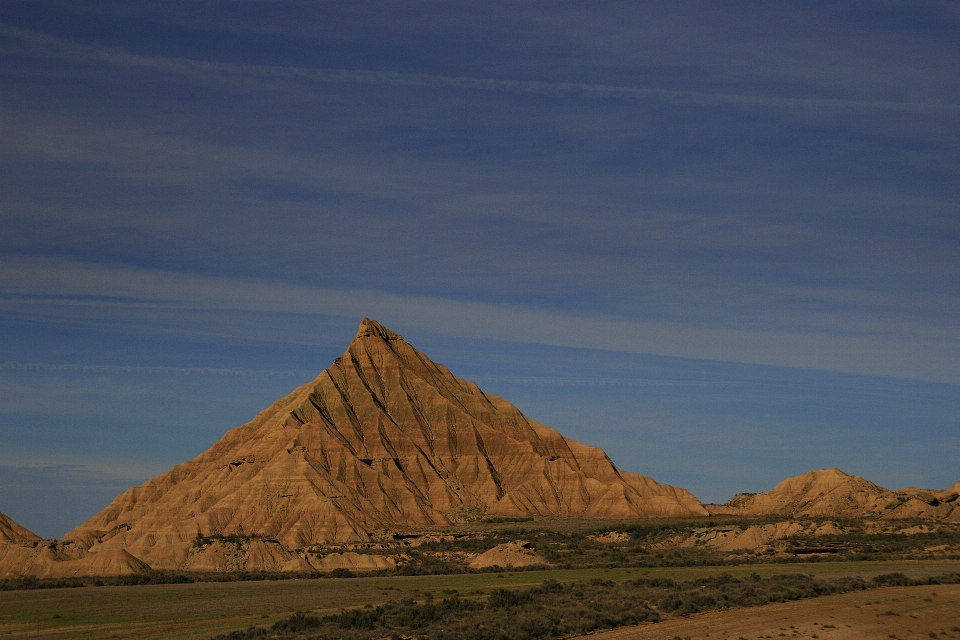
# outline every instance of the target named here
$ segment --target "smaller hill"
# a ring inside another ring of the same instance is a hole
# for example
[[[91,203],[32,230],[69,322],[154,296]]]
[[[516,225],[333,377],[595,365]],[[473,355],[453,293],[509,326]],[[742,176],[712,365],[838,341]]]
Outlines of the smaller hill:
[[[549,565],[546,559],[535,550],[532,544],[521,541],[498,545],[479,555],[469,563],[470,567],[476,569],[495,567],[520,567],[542,565]]]
[[[739,494],[723,505],[705,505],[711,515],[781,515],[794,518],[819,516],[843,517],[917,518],[960,522],[960,482],[947,490],[929,490],[910,488],[894,491],[879,486],[862,478],[834,468],[812,471],[783,480],[767,493]]]
[[[23,527],[4,514],[0,512],[0,543],[14,543],[16,544],[40,540],[40,537]]]

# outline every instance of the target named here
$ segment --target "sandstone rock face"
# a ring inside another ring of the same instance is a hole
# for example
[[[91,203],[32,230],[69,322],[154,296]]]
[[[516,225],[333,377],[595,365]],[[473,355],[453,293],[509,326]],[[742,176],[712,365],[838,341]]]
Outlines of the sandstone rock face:
[[[105,549],[97,553],[86,553],[81,549],[66,547],[54,541],[44,541],[36,546],[30,545],[0,545],[0,578],[15,578],[25,576],[31,576],[39,578],[57,578],[145,574],[150,571],[150,567],[123,549]]]
[[[208,543],[194,544],[178,566],[191,571],[214,572],[262,571],[269,572],[291,571],[296,572],[309,572],[313,570],[309,563],[299,555],[286,549],[276,542],[253,538],[248,539],[214,540]]]
[[[4,514],[0,512],[0,544],[5,543],[19,543],[30,542],[40,540],[40,537],[20,525]]]
[[[245,567],[303,567],[310,545],[368,540],[374,532],[453,523],[487,515],[510,516],[552,515],[609,518],[708,515],[702,505],[686,490],[656,483],[648,477],[620,471],[600,449],[580,444],[528,418],[509,403],[453,375],[374,320],[364,319],[347,351],[315,379],[268,407],[249,423],[232,430],[207,452],[117,497],[108,507],[64,538],[90,554],[121,549],[155,569],[213,569],[241,564]],[[229,561],[197,548],[198,536],[245,538],[256,536],[275,541],[278,549],[245,548]]]
[[[393,557],[380,555],[366,554],[360,554],[350,551],[342,553],[334,553],[318,558],[310,558],[310,564],[320,571],[331,571],[337,569],[346,569],[357,572],[373,571],[383,569],[393,569],[396,565],[396,561]]]
[[[123,549],[105,549],[98,553],[91,553],[81,547],[52,540],[44,540],[0,513],[0,579],[16,578],[24,576],[32,576],[40,578],[58,578],[84,576],[104,576],[147,573],[151,568]]]
[[[40,537],[20,525],[4,514],[0,513],[0,579],[12,578],[31,575],[41,575],[47,572],[48,566],[52,561],[46,557],[51,555]]]
[[[529,543],[520,541],[511,543],[501,544],[479,555],[470,562],[469,567],[477,569],[495,567],[518,567],[549,564]]]
[[[52,542],[44,541],[38,542],[17,544],[13,543],[0,544],[0,578],[15,578],[23,576],[48,577],[61,577],[54,574],[54,566],[66,564],[77,559],[79,555],[73,555],[65,553]]]
[[[960,493],[953,488],[940,491],[909,488],[896,491],[886,489],[857,476],[849,475],[837,469],[812,471],[784,480],[768,493],[738,495],[723,505],[706,505],[711,515],[762,515],[775,514],[794,517],[837,516],[856,517],[865,516],[885,518],[920,518],[953,521],[960,521]]]
[[[150,571],[150,567],[123,549],[105,549],[95,553],[91,553],[80,559],[71,561],[50,563],[47,576],[52,577],[69,577],[102,576],[144,574]]]

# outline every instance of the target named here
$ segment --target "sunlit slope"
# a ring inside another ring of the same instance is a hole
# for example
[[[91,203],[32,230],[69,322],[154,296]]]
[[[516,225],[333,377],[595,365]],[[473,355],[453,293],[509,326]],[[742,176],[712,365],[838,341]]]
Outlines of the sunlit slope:
[[[310,568],[299,551],[312,544],[364,540],[381,531],[470,520],[485,515],[513,516],[550,515],[610,518],[707,515],[700,502],[686,490],[656,483],[648,477],[619,470],[602,450],[576,442],[528,418],[508,402],[458,378],[374,320],[364,319],[348,350],[314,380],[262,411],[252,422],[230,431],[207,452],[119,496],[110,506],[65,536],[89,552],[121,547],[154,568],[188,568],[194,561],[194,540],[199,536],[258,536],[272,540],[264,566],[292,570]]]

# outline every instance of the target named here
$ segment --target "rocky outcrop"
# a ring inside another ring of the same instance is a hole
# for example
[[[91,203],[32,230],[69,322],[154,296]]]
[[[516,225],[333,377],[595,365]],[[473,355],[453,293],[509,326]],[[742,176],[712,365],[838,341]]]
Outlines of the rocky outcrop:
[[[776,541],[791,537],[801,533],[807,533],[813,535],[825,535],[817,532],[818,525],[802,525],[794,520],[772,524],[750,526],[745,528],[736,526],[720,527],[713,527],[695,530],[690,536],[673,540],[662,546],[671,546],[675,545],[683,547],[705,546],[720,551],[735,551],[754,550],[766,547]],[[835,534],[835,528],[832,524],[825,529]]]
[[[55,547],[55,543],[44,544],[40,543],[22,544],[6,543],[8,544],[0,544],[0,578],[6,579],[25,576],[46,577],[55,577],[53,567],[62,565],[77,558],[64,553]]]
[[[203,541],[198,540],[179,564],[179,568],[187,571],[208,572],[313,572],[313,567],[300,555],[285,548],[276,541],[251,538],[249,539],[238,539]]]
[[[893,491],[881,487],[858,476],[850,475],[836,468],[812,471],[781,481],[771,492],[755,494],[739,494],[723,505],[705,505],[711,515],[781,515],[791,517],[845,517],[916,518],[951,521],[960,521],[960,495],[956,488],[960,483],[947,490],[927,490],[911,488]]]
[[[21,526],[0,512],[0,580],[28,576],[43,578],[60,578],[80,576],[103,576],[147,573],[151,568],[123,549],[105,549],[98,553],[92,553],[73,544],[66,544],[53,540],[45,540]]]
[[[314,380],[274,403],[249,423],[229,432],[207,452],[117,497],[110,506],[64,537],[87,554],[123,550],[155,569],[225,570],[236,566],[300,570],[308,559],[307,549],[314,545],[368,540],[378,532],[453,523],[485,516],[570,516],[600,518],[707,515],[706,511],[691,493],[617,468],[602,450],[578,443],[525,416],[513,405],[457,377],[374,320],[364,319],[348,350]],[[197,538],[273,539],[278,549],[246,547],[239,552],[196,549]]]
[[[16,578],[21,576],[36,575],[43,575],[53,560],[49,557],[53,553],[40,537],[20,525],[4,514],[0,513],[0,579]]]
[[[50,563],[46,577],[74,577],[95,576],[138,575],[146,574],[150,571],[150,567],[123,549],[102,549],[96,553],[90,553],[79,559],[70,561]]]
[[[505,568],[544,565],[550,564],[527,542],[520,541],[498,545],[479,555],[469,563],[470,568],[479,569],[497,567]]]
[[[341,569],[345,569],[356,572],[366,572],[394,568],[397,560],[391,556],[368,554],[361,554],[348,551],[343,553],[333,553],[320,557],[310,558],[310,564],[318,570],[325,572]]]

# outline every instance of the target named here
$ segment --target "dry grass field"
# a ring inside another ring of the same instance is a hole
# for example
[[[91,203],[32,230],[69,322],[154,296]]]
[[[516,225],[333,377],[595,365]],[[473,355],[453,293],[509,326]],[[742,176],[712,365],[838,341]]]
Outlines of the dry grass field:
[[[530,587],[550,578],[565,583],[597,577],[615,581],[643,577],[666,577],[682,580],[728,573],[742,578],[755,572],[765,577],[785,573],[801,573],[826,578],[855,575],[866,578],[898,571],[914,578],[960,571],[960,561],[827,562],[711,567],[670,567],[643,569],[586,569],[407,577],[401,576],[361,578],[233,582],[22,590],[0,592],[0,638],[201,638],[254,625],[266,625],[297,611],[334,612],[344,608],[407,598],[441,597],[452,589],[465,596],[485,594],[494,589]],[[892,589],[877,589],[843,597],[863,596],[863,602],[875,600]],[[944,602],[958,592],[956,587],[944,585],[932,588]],[[663,636],[667,621],[654,626],[659,637],[688,636],[692,631]],[[730,615],[751,616],[767,607],[759,607]],[[829,599],[821,598],[792,605],[825,603]],[[673,624],[691,621],[705,616],[669,622]]]

